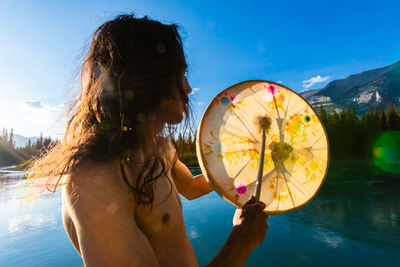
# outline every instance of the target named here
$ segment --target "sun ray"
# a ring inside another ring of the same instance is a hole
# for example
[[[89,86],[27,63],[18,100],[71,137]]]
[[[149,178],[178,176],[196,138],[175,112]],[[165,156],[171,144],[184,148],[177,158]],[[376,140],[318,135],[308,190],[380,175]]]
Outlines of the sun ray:
[[[274,102],[278,117],[278,119],[281,119],[279,111],[276,100],[275,95],[273,95],[273,98]]]
[[[252,160],[252,158],[250,158],[246,163],[238,172],[236,175],[235,174],[233,178],[232,176],[233,181],[235,181],[243,170],[247,167]]]
[[[258,98],[258,97],[255,91],[251,88],[248,88],[254,93],[251,95],[254,99],[260,106],[261,107],[265,110],[263,111],[266,111],[271,118],[274,117],[275,120],[275,118],[265,107]]]
[[[295,206],[295,205],[291,191],[288,185],[287,179],[284,174],[283,172],[282,174],[285,179],[285,182],[288,189],[289,193],[293,206],[294,208]]]
[[[239,134],[234,133],[231,131],[225,128],[223,128],[220,130],[224,133],[228,133],[227,134],[232,136],[235,137],[240,138],[238,139],[244,140],[246,137],[238,135]],[[257,141],[253,140],[252,140],[254,144]]]
[[[309,198],[309,195],[311,194],[307,194],[302,191],[304,190],[299,189],[302,187],[296,183],[294,179],[288,180],[289,184],[290,183],[299,191],[307,198]]]
[[[319,160],[324,162],[325,161],[327,160],[313,155],[314,154],[307,149],[295,149],[294,148],[293,153],[297,154],[296,153],[301,155],[310,160]],[[305,153],[304,150],[308,151],[308,153]]]
[[[255,136],[250,130],[249,128],[243,120],[239,115],[238,113],[240,112],[235,112],[233,108],[232,111],[234,114],[239,120],[243,125],[251,136],[252,136],[255,141],[257,140]]]

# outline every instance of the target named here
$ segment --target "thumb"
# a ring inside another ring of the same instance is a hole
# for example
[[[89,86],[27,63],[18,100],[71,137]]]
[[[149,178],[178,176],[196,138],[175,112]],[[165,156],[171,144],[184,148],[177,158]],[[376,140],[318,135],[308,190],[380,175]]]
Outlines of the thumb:
[[[252,204],[256,202],[256,200],[255,196],[252,195],[249,199],[243,206],[246,205]]]

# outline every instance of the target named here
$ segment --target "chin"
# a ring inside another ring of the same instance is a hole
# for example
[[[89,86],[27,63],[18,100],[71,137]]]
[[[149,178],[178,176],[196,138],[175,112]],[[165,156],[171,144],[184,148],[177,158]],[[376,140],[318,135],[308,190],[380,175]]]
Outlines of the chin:
[[[166,121],[166,123],[171,124],[179,124],[183,119],[183,114],[178,115],[172,116]]]
[[[173,99],[169,99],[171,100],[161,102],[160,106],[157,111],[157,114],[159,114],[161,120],[169,124],[176,124],[180,123],[183,119],[184,115],[184,106],[181,101],[180,101]]]

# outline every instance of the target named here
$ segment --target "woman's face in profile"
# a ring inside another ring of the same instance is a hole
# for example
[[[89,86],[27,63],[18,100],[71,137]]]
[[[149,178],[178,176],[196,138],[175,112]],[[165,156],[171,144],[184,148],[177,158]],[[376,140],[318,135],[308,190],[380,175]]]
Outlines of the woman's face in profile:
[[[183,118],[186,103],[183,103],[181,98],[179,95],[179,88],[174,88],[174,97],[170,98],[171,99],[161,101],[158,109],[157,110],[157,114],[163,122],[171,124],[177,124],[181,122]],[[185,75],[184,71],[181,76],[182,82],[178,84],[183,84],[185,93],[188,95],[193,91]]]

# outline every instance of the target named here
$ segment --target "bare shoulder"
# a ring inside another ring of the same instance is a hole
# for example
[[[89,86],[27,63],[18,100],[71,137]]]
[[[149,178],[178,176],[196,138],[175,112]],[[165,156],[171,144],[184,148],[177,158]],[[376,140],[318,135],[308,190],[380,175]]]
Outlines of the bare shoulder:
[[[123,184],[118,167],[118,162],[111,162],[103,164],[89,164],[86,166],[78,168],[71,176],[65,188],[65,200],[68,211],[75,226],[81,254],[84,262],[86,266],[113,266],[117,265],[130,266],[139,266],[145,263],[150,263],[150,266],[158,266],[157,259],[148,240],[138,227],[134,216],[135,202],[133,195]]]
[[[117,205],[121,205],[121,202],[132,203],[132,197],[128,190],[126,189],[120,176],[120,171],[116,162],[111,161],[104,163],[91,163],[76,169],[70,176],[65,188],[67,198],[71,200],[71,208],[75,208],[73,204],[79,201],[80,205],[90,204],[93,208],[97,207],[105,208],[105,204],[109,210],[116,210],[111,207]]]
[[[89,164],[79,167],[71,174],[65,187],[64,196],[64,203],[69,214],[77,227],[84,230],[88,228],[98,228],[98,230],[102,230],[105,221],[134,221],[133,213],[135,206],[134,198],[132,194],[124,185],[117,168],[113,162],[99,164]]]

